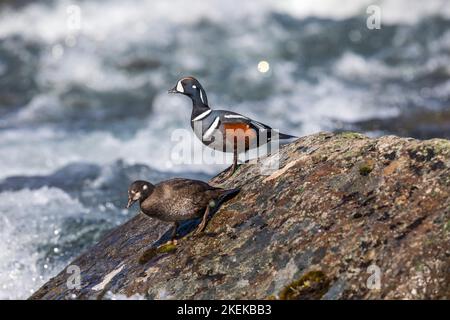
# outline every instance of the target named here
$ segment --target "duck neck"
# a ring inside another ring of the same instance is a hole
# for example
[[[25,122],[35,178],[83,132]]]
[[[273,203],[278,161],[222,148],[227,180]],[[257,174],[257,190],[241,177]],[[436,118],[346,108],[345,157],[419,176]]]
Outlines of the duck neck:
[[[210,107],[206,104],[201,101],[197,101],[193,99],[193,106],[192,110],[191,119],[194,119],[209,110],[210,110]]]

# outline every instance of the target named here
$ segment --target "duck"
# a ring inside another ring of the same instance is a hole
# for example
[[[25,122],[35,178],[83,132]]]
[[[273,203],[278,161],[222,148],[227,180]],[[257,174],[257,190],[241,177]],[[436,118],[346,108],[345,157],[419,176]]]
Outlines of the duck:
[[[174,87],[167,92],[177,94],[181,94],[190,98],[192,102],[192,109],[190,125],[196,137],[200,139],[203,144],[215,150],[229,153],[233,152],[233,163],[227,174],[225,174],[224,179],[231,177],[238,168],[238,154],[252,149],[256,149],[275,139],[284,140],[290,140],[299,138],[295,136],[278,132],[267,125],[243,115],[229,110],[213,110],[209,105],[206,92],[201,84],[196,78],[190,76],[179,79]]]
[[[128,189],[128,202],[126,208],[129,209],[134,203],[139,202],[140,212],[151,218],[154,218],[166,222],[173,223],[173,227],[170,242],[176,238],[179,222],[197,218],[203,218],[193,234],[200,234],[205,229],[211,209],[221,204],[228,196],[233,195],[239,192],[240,188],[226,189],[211,186],[207,183],[199,180],[180,178],[175,178],[155,184],[142,180],[138,180],[131,183]]]

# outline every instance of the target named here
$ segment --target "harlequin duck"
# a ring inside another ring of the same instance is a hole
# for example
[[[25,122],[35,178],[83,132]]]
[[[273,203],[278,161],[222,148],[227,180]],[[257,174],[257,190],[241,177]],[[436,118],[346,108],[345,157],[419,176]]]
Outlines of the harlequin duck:
[[[199,81],[192,77],[186,77],[179,80],[174,88],[168,92],[182,94],[191,98],[193,105],[191,117],[191,126],[196,136],[207,146],[219,151],[228,152],[233,152],[233,164],[229,172],[225,178],[232,176],[237,169],[238,153],[259,147],[272,140],[272,128],[262,123],[237,113],[225,110],[212,110],[209,105],[206,93]],[[292,139],[298,137],[278,132],[278,139]],[[264,136],[259,134],[265,132]],[[266,136],[267,138],[259,139]]]
[[[202,217],[202,220],[195,233],[197,234],[203,231],[206,225],[210,209],[218,205],[226,198],[239,192],[239,188],[226,190],[221,188],[213,187],[206,183],[201,181],[188,179],[177,178],[161,182],[155,185],[149,182],[140,180],[134,182],[129,186],[128,193],[128,200],[127,209],[131,207],[136,201],[139,201],[141,212],[150,217],[165,221],[174,223],[171,239],[175,238],[179,222],[182,221]]]

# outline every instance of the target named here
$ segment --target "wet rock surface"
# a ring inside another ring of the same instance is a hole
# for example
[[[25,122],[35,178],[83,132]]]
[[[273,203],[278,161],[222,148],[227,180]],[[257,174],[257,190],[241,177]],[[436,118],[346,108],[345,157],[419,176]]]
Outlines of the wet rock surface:
[[[182,225],[177,245],[161,246],[168,238],[171,226],[140,214],[108,234],[98,243],[71,263],[81,268],[80,288],[69,289],[74,277],[67,268],[32,295],[30,299],[102,299],[112,293],[127,296],[141,295],[149,299],[411,299],[450,298],[450,141],[438,139],[424,141],[390,136],[373,139],[354,133],[321,133],[302,138],[282,148],[279,153],[280,169],[262,176],[260,168],[271,159],[264,158],[257,164],[242,164],[237,173],[222,186],[231,188],[241,186],[241,192],[217,209],[202,236],[194,236],[191,232],[199,221],[188,221]],[[221,180],[219,176],[211,180],[212,185]]]

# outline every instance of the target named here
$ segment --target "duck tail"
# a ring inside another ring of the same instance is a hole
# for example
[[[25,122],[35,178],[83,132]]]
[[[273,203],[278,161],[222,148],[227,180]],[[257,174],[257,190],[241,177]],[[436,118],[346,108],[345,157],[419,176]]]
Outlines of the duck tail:
[[[240,187],[236,187],[238,188],[228,189],[224,190],[223,194],[220,197],[220,198],[226,200],[224,199],[228,199],[232,197],[233,197],[239,193],[241,189]]]
[[[218,204],[221,204],[226,201],[229,200],[235,196],[240,192],[241,188],[237,187],[239,188],[227,189],[223,189],[220,195],[217,200]]]
[[[295,139],[293,138],[297,139],[299,137],[295,136],[281,133],[279,133],[279,139]]]

